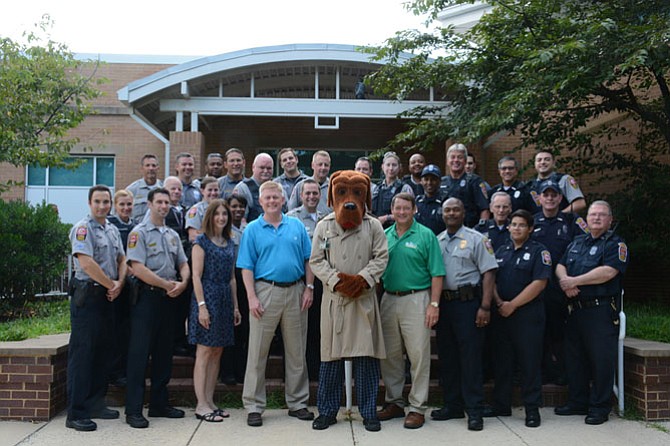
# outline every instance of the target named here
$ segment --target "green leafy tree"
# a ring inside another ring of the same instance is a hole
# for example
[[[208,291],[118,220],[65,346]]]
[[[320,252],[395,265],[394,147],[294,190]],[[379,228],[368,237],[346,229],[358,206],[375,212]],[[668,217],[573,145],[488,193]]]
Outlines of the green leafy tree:
[[[652,252],[663,251],[664,258],[670,258],[670,228],[666,223],[670,218],[670,177],[667,164],[670,147],[670,3],[666,0],[523,0],[490,0],[491,10],[471,29],[459,35],[452,27],[438,27],[434,32],[400,31],[380,47],[367,49],[378,59],[389,63],[369,78],[376,92],[401,100],[410,92],[434,87],[446,105],[416,108],[406,113],[412,120],[407,131],[397,136],[389,145],[426,150],[436,142],[452,138],[464,142],[480,141],[501,131],[519,135],[518,149],[529,147],[557,153],[575,174],[598,173],[601,180],[617,179],[623,190],[616,197],[624,234]],[[427,14],[430,22],[446,7],[474,2],[466,0],[414,0],[406,6],[414,14]]]
[[[45,166],[63,166],[63,160],[80,139],[67,136],[68,131],[79,125],[91,111],[89,101],[101,95],[92,81],[95,68],[91,62],[76,60],[66,46],[43,36],[52,23],[46,15],[38,26],[41,33],[24,33],[24,41],[20,42],[0,36],[0,162],[6,162],[18,167],[34,164]],[[12,184],[0,181],[0,193]]]

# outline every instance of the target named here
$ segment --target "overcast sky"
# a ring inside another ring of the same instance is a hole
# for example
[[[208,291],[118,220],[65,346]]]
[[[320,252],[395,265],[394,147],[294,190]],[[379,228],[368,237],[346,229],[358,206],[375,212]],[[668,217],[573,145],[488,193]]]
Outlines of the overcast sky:
[[[24,30],[32,30],[43,14],[49,14],[55,23],[51,32],[52,40],[67,44],[72,52],[81,53],[207,56],[254,47],[295,43],[328,43],[361,45],[379,44],[399,30],[422,27],[423,18],[415,16],[403,8],[403,0],[338,0],[334,1],[312,0],[217,0],[195,0],[179,2],[140,0],[118,0],[102,2],[75,0],[12,0],[6,2],[0,15],[0,36],[18,39]]]

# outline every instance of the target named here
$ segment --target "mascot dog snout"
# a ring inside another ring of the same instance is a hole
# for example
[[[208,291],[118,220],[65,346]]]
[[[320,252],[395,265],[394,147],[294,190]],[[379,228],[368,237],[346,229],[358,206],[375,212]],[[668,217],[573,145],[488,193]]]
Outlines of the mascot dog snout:
[[[356,207],[356,203],[350,202],[346,202],[348,203],[344,203],[343,207],[347,210],[354,210],[358,207]]]
[[[351,229],[360,226],[366,211],[366,206],[371,209],[371,203],[370,180],[365,174],[350,170],[336,172],[331,176],[328,192],[328,206],[332,208],[336,216],[336,220],[341,227],[345,229]]]

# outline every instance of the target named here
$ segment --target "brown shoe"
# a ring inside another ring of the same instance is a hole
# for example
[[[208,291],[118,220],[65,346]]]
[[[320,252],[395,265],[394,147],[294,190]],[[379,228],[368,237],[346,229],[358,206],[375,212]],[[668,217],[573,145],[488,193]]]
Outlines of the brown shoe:
[[[404,428],[411,429],[418,429],[424,425],[425,419],[424,415],[416,412],[409,412],[405,418],[404,424]]]
[[[381,410],[377,412],[377,416],[380,421],[384,421],[389,420],[395,418],[401,418],[405,416],[404,409],[397,405],[392,403],[385,403]]]

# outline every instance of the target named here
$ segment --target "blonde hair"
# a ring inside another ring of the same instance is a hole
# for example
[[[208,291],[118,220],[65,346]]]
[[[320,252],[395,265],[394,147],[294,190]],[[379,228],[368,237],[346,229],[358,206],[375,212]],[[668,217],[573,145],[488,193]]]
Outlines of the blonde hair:
[[[125,189],[121,189],[115,192],[113,201],[115,205],[117,203],[119,199],[127,197],[134,199],[133,193],[130,191]]]

